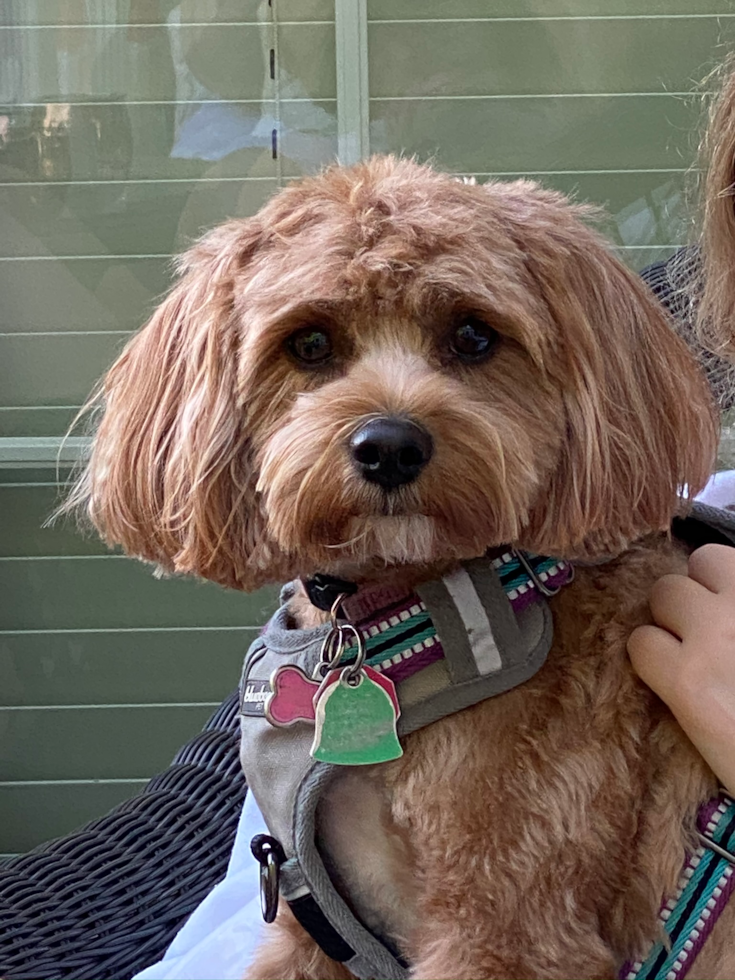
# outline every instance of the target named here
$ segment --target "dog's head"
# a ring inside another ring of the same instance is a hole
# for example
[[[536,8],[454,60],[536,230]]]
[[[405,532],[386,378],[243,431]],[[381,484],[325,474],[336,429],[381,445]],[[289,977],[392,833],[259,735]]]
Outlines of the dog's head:
[[[615,551],[643,533],[668,526],[683,487],[698,491],[711,471],[717,435],[706,385],[690,356],[638,279],[615,260],[565,199],[527,182],[470,186],[403,159],[377,158],[349,169],[336,168],[282,190],[252,219],[231,222],[211,232],[183,258],[181,281],[111,368],[103,385],[104,410],[90,463],[76,493],[106,540],[164,567],[246,589],[298,574],[366,570],[384,563],[439,564],[481,554],[490,546],[511,542],[532,551],[568,557]]]

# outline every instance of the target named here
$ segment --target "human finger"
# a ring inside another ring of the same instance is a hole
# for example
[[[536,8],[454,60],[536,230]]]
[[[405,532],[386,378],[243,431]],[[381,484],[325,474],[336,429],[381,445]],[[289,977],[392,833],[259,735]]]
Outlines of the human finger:
[[[682,644],[680,640],[665,629],[650,625],[644,625],[635,629],[628,639],[627,648],[634,669],[640,678],[666,702],[675,695],[676,688],[676,679],[679,671],[682,652]]]
[[[668,574],[662,577],[653,585],[649,598],[649,604],[653,618],[657,626],[661,627],[682,638],[701,628],[702,620],[706,607],[712,600],[712,594],[705,586],[685,575]]]
[[[716,544],[708,544],[699,548],[690,555],[688,563],[688,573],[691,578],[712,592],[719,594],[726,592],[735,592],[735,548],[729,546]]]

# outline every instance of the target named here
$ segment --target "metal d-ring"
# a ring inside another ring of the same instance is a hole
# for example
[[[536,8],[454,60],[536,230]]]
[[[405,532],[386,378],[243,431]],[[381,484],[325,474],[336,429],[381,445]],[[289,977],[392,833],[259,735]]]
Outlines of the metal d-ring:
[[[260,901],[263,920],[267,923],[271,923],[275,920],[279,903],[279,891],[280,865],[286,860],[286,856],[280,843],[274,838],[265,834],[259,834],[253,838],[250,845],[252,854],[260,864]]]
[[[555,588],[551,589],[542,581],[535,571],[530,563],[520,550],[512,548],[511,551],[527,574],[529,578],[540,594],[548,598],[555,596],[561,590],[561,585],[556,586]],[[573,575],[573,566],[571,566],[572,570]]]

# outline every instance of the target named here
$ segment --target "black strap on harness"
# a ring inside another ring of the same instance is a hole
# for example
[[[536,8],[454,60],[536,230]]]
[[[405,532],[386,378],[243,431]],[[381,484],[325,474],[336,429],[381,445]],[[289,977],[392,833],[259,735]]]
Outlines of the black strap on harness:
[[[299,923],[329,957],[338,962],[345,962],[354,957],[356,953],[331,925],[311,894],[307,894],[288,902],[289,907]]]

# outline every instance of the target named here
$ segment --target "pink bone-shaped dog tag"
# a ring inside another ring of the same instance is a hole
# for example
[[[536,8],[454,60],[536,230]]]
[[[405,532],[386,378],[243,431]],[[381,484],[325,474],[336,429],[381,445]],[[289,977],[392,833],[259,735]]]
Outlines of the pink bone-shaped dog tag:
[[[314,697],[320,686],[320,681],[313,680],[298,667],[293,665],[285,665],[274,670],[270,682],[272,691],[265,704],[265,714],[270,723],[277,727],[287,727],[299,721],[315,722]]]

